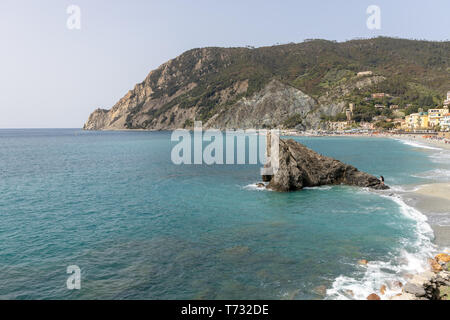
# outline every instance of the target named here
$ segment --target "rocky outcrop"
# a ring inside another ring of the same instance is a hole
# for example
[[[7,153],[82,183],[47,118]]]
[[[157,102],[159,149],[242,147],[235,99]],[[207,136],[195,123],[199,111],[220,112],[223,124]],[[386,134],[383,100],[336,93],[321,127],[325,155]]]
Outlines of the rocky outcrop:
[[[422,273],[414,275],[403,287],[402,292],[390,299],[395,300],[450,300],[450,255],[446,254],[438,254],[435,258],[430,260],[431,271],[426,271]],[[435,268],[437,263],[441,268]]]
[[[366,173],[358,171],[355,167],[343,163],[332,158],[323,156],[293,140],[285,140],[279,139],[279,168],[273,176],[262,178],[269,182],[267,188],[272,190],[284,192],[291,191],[300,190],[306,187],[313,187],[325,185],[338,185],[342,184],[361,187],[366,187],[379,190],[390,189],[376,177]],[[267,169],[272,168],[269,160],[264,167]]]

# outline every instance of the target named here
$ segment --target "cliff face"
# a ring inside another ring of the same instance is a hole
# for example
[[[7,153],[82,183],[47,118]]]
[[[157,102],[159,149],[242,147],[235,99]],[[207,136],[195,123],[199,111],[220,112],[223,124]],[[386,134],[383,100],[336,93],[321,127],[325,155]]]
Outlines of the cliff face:
[[[138,84],[109,110],[98,109],[93,112],[83,127],[88,130],[148,129],[155,130],[191,127],[194,120],[200,120],[209,127],[222,128],[269,128],[273,127],[307,129],[323,126],[321,119],[341,113],[358,93],[369,90],[385,82],[391,74],[396,74],[396,80],[407,86],[411,83],[422,90],[430,90],[438,94],[445,92],[450,85],[448,74],[450,63],[450,43],[438,43],[382,38],[366,40],[358,40],[341,43],[319,40],[302,43],[253,49],[243,48],[207,48],[190,50],[150,72],[144,81]],[[363,70],[372,70],[374,75],[358,77],[357,72]]]
[[[354,167],[343,163],[335,159],[323,156],[309,149],[303,145],[293,140],[285,140],[279,139],[279,169],[269,180],[266,175],[262,178],[270,181],[266,188],[283,192],[300,190],[306,187],[313,187],[325,185],[336,185],[343,184],[362,187],[366,187],[380,190],[389,188],[376,177],[360,171]],[[264,167],[268,168],[271,166],[270,162]]]
[[[278,126],[293,118],[297,117],[300,125],[301,119],[305,119],[309,113],[318,108],[317,102],[309,96],[299,90],[284,84],[277,80],[273,80],[259,92],[248,98],[244,97],[229,107],[221,110],[216,114],[207,122],[206,126],[220,128],[240,128],[244,129],[251,128],[270,128]]]

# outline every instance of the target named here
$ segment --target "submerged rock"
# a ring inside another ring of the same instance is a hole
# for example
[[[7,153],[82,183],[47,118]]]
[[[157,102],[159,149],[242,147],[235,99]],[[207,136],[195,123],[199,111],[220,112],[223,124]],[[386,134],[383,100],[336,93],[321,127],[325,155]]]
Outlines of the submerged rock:
[[[313,187],[325,185],[335,185],[344,184],[353,186],[366,187],[379,190],[390,189],[376,177],[366,173],[358,171],[358,169],[350,165],[345,164],[332,158],[323,156],[293,140],[285,140],[279,139],[279,170],[272,176],[263,176],[263,180],[269,182],[267,188],[277,191],[283,192],[300,190],[306,187]],[[269,160],[265,167],[267,170],[272,166]],[[267,154],[269,159],[270,153]]]
[[[387,289],[386,285],[382,285],[380,289],[380,293],[383,295],[384,295]]]
[[[360,260],[358,262],[359,265],[367,265],[368,263],[368,261],[364,259]]]
[[[352,298],[354,297],[354,291],[347,289],[348,290],[344,290],[344,293],[348,296]]]
[[[320,285],[316,287],[313,290],[313,292],[317,295],[324,297],[326,296],[327,288],[325,285]]]

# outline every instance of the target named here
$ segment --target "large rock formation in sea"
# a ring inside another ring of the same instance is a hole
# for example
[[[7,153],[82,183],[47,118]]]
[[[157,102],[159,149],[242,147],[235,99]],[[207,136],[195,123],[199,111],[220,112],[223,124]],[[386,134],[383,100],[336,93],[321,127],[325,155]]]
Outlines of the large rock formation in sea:
[[[341,162],[332,158],[323,156],[295,141],[291,139],[287,140],[279,139],[279,168],[272,177],[263,176],[263,180],[268,181],[267,189],[284,192],[300,190],[306,187],[313,187],[325,185],[338,185],[342,184],[361,187],[366,187],[379,190],[390,189],[376,177],[367,173],[362,172],[350,165]],[[268,161],[265,166],[267,169],[271,167],[272,163]],[[270,151],[268,155],[270,158]]]
[[[362,105],[371,92],[386,92],[393,97],[408,96],[408,102],[421,105],[423,99],[444,94],[450,86],[448,72],[450,65],[450,42],[431,42],[384,38],[357,40],[340,43],[322,40],[313,40],[300,43],[257,48],[220,48],[214,47],[189,50],[152,71],[110,109],[96,109],[84,125],[85,130],[121,130],[128,129],[169,130],[181,128],[191,128],[195,120],[201,120],[205,128],[295,128],[300,130],[326,128],[329,120],[345,118],[345,111],[349,103],[357,103],[365,117],[369,116]],[[373,71],[360,76],[358,71]]]

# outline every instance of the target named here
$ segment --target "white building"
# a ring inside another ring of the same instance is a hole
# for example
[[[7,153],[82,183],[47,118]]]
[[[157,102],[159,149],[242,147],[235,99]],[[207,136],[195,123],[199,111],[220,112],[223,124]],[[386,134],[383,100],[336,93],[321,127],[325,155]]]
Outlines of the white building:
[[[441,121],[444,116],[445,115],[449,113],[449,109],[448,108],[445,108],[441,109],[430,109],[428,110],[429,122],[429,126],[432,127],[440,126],[441,125]]]
[[[446,131],[450,131],[450,113],[446,113],[442,118],[440,122],[441,130]]]
[[[367,76],[372,76],[373,74],[373,72],[371,71],[364,71],[362,72],[358,72],[357,75],[358,77]]]
[[[447,98],[444,102],[444,106],[450,106],[450,91],[448,91],[447,94]]]

